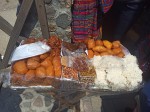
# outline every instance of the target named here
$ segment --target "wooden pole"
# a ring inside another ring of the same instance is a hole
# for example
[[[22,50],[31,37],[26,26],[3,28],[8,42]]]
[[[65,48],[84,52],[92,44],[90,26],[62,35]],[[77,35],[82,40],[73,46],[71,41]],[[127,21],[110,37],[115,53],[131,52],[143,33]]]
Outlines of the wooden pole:
[[[27,17],[29,11],[33,2],[33,0],[23,0],[23,2],[21,6],[21,8],[18,15],[16,22],[12,31],[11,34],[8,44],[4,57],[4,59],[3,59],[1,64],[0,62],[0,69],[6,68],[8,66],[8,62],[9,62],[11,56],[14,49],[14,47],[18,39],[24,24]]]
[[[13,29],[13,26],[9,23],[2,17],[0,15],[0,29],[10,36]]]
[[[44,0],[35,0],[37,10],[39,22],[40,22],[41,29],[43,37],[47,39],[50,37],[49,28],[48,27],[47,16],[45,6]]]

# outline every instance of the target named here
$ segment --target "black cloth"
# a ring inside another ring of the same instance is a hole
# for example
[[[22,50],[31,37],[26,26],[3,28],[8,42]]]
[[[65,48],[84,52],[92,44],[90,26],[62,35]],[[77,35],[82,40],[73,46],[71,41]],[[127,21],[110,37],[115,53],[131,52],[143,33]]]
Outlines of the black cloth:
[[[0,112],[21,112],[19,105],[21,101],[21,97],[18,95],[20,94],[18,94],[14,91],[8,88],[2,88],[0,94]]]
[[[116,1],[123,2],[132,3],[136,3],[146,1],[144,0],[114,0]]]
[[[141,112],[150,112],[150,81],[148,82],[146,82],[143,87],[140,93],[140,100]]]
[[[112,8],[109,13],[105,15],[103,22],[103,39],[112,40],[110,41],[117,40],[122,40],[122,38],[129,29],[136,21],[142,12],[144,8],[144,4],[143,0],[140,2],[136,2],[132,0],[126,0],[126,2],[120,1],[115,1],[115,2]]]
[[[150,37],[149,39],[148,37],[143,40],[144,41],[139,42],[138,46],[137,44],[137,49],[135,50],[135,54],[138,60],[138,62],[142,71],[143,71],[143,75],[142,73],[143,77],[144,82],[145,81],[149,81],[150,79]]]

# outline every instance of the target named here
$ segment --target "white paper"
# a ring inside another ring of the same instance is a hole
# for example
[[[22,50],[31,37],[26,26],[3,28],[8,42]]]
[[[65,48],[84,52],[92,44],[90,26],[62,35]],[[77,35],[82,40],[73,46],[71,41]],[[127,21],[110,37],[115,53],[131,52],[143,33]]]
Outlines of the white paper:
[[[16,48],[14,52],[10,61],[11,61],[11,63],[15,61],[31,57],[35,56],[48,52],[50,49],[50,47],[44,43],[42,42],[36,42],[34,43],[22,45]]]

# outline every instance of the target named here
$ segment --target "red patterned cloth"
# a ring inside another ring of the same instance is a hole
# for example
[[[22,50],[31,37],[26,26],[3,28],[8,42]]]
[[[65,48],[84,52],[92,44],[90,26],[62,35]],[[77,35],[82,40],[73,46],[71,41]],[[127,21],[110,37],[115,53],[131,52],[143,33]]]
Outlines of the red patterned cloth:
[[[105,12],[106,14],[107,10],[108,12],[111,7],[113,3],[113,0],[102,0],[102,7],[104,14]]]
[[[73,42],[81,42],[85,40],[86,38],[90,37],[97,38],[100,32],[99,27],[100,29],[99,22],[98,24],[99,19],[101,19],[102,18],[98,16],[102,16],[102,13],[100,12],[106,13],[110,8],[112,6],[113,0],[100,0],[102,1],[96,0],[74,0],[72,16],[72,28],[73,38]]]

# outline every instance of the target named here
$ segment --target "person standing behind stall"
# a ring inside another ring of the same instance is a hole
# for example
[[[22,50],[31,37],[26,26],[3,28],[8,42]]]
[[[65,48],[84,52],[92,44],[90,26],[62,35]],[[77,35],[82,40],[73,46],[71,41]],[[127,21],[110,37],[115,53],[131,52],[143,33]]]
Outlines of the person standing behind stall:
[[[114,0],[114,2],[113,7],[112,7],[110,12],[105,15],[103,22],[103,39],[107,39],[112,41],[115,40],[119,40],[123,42],[124,39],[125,41],[125,38],[123,38],[128,31],[137,20],[140,16],[144,8],[145,2],[145,0]]]
[[[139,30],[138,30],[140,37],[137,43],[137,48],[136,53],[135,53],[138,59],[138,61],[143,72],[143,78],[144,84],[142,89],[140,93],[141,108],[141,112],[150,112],[150,0],[147,0],[146,3],[146,5],[142,16],[140,20],[141,20],[139,26]]]
[[[82,42],[86,39],[90,37],[94,38],[95,39],[99,36],[100,30],[100,26],[102,22],[102,17],[104,13],[108,12],[108,11],[111,7],[113,3],[113,0],[74,0],[72,10],[72,25],[71,23],[72,30],[72,36],[73,34],[72,41],[75,42]]]

